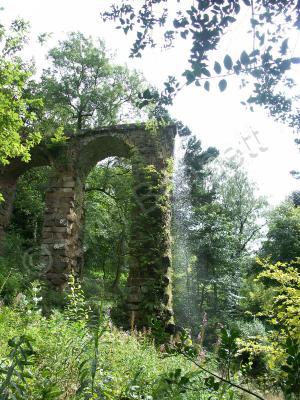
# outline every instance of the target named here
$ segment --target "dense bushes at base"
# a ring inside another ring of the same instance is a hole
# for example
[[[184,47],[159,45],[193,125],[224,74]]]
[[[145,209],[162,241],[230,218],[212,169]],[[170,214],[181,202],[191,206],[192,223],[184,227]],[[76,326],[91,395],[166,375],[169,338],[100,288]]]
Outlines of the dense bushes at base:
[[[5,257],[0,255],[0,303],[11,304],[19,294],[25,291],[30,286],[30,282],[39,277],[40,271],[38,264],[39,249],[32,247],[29,248],[22,236],[15,232],[9,232],[6,236],[4,244]]]
[[[0,305],[0,400],[39,400],[57,399],[61,400],[114,399],[118,400],[143,399],[153,400],[174,399],[183,400],[248,398],[251,394],[262,400],[255,387],[266,393],[282,393],[286,399],[298,399],[300,366],[299,323],[297,312],[299,297],[299,272],[293,266],[298,265],[299,260],[290,265],[281,263],[273,264],[260,262],[264,269],[257,278],[272,294],[273,302],[268,303],[260,314],[268,317],[265,324],[254,318],[253,322],[240,322],[232,329],[220,328],[217,341],[209,353],[202,345],[206,327],[203,323],[200,335],[193,342],[186,330],[170,339],[155,322],[152,329],[142,332],[120,330],[113,326],[108,310],[104,311],[98,301],[87,301],[80,284],[70,277],[69,288],[65,295],[65,307],[59,311],[53,308],[45,318],[40,307],[46,300],[42,296],[43,288],[37,280],[26,290],[17,294],[10,306]]]
[[[14,307],[3,306],[0,310],[0,398],[4,400],[17,399],[35,400],[64,399],[117,399],[121,400],[134,399],[154,400],[173,399],[230,399],[239,398],[238,392],[227,383],[220,382],[204,371],[183,354],[168,352],[166,346],[157,346],[151,330],[140,333],[134,331],[128,332],[119,330],[112,325],[107,312],[92,313],[79,288],[74,282],[70,282],[71,288],[68,298],[68,304],[63,312],[55,311],[47,318],[42,315],[40,308],[42,300],[40,296],[41,288],[38,283],[33,284],[27,296],[23,295]],[[196,358],[202,367],[218,369],[217,364],[201,350]],[[188,351],[195,349],[187,336],[179,342]]]
[[[200,393],[207,389],[202,384],[201,376],[191,364],[181,356],[165,358],[146,335],[119,331],[107,325],[101,325],[97,331],[88,327],[83,320],[70,321],[66,315],[55,311],[48,320],[35,311],[18,311],[3,306],[0,316],[0,399],[7,399],[109,399],[198,399]],[[8,380],[9,370],[13,373]],[[192,381],[192,390],[188,389]],[[205,396],[209,397],[211,393],[207,392]],[[185,381],[186,387],[182,387]]]

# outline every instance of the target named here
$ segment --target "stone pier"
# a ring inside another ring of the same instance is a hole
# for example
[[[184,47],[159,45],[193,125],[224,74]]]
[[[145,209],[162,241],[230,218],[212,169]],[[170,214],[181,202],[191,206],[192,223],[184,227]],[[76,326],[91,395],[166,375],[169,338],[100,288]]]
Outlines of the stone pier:
[[[76,172],[71,170],[59,170],[55,168],[46,195],[44,221],[42,231],[42,249],[41,260],[44,266],[44,276],[53,286],[60,289],[64,288],[68,281],[68,276],[72,274],[77,277],[81,276],[83,264],[83,247],[82,243],[83,211],[83,201],[84,197],[83,186],[83,182],[76,176]]]

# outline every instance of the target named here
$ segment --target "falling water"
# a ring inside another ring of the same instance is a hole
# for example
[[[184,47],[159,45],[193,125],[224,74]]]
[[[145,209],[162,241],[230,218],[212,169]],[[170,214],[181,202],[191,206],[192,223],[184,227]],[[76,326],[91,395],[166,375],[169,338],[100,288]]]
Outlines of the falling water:
[[[174,275],[173,279],[174,283],[174,306],[177,323],[180,325],[189,326],[192,316],[192,308],[190,290],[190,272],[191,252],[189,247],[188,234],[188,223],[191,213],[191,205],[190,192],[184,169],[184,147],[186,143],[186,137],[181,137],[177,135],[175,140],[174,163],[173,186],[172,226],[173,244],[173,265]]]

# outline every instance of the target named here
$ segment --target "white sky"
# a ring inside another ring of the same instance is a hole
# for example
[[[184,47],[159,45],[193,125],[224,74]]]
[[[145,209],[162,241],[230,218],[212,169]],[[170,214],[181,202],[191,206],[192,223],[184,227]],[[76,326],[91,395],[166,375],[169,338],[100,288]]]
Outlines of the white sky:
[[[247,112],[241,104],[241,92],[238,78],[234,77],[228,81],[229,85],[226,91],[221,93],[216,89],[208,93],[201,89],[191,86],[186,88],[179,94],[170,110],[173,117],[183,121],[201,140],[204,146],[216,146],[226,158],[238,151],[244,159],[243,164],[251,177],[258,185],[262,194],[268,196],[270,202],[275,204],[284,199],[287,194],[293,190],[300,190],[300,183],[290,176],[289,171],[300,170],[300,155],[294,143],[294,136],[292,131],[268,118],[261,110],[254,113]],[[110,23],[103,23],[98,14],[110,4],[110,0],[50,0],[2,0],[3,11],[0,19],[8,21],[16,17],[21,17],[30,21],[33,36],[46,32],[53,32],[54,36],[44,49],[32,42],[29,48],[30,53],[36,59],[38,67],[42,65],[44,55],[48,47],[56,44],[56,40],[64,37],[67,32],[76,31],[104,39],[108,47],[115,55],[118,62],[127,63],[130,67],[141,70],[147,80],[157,86],[161,86],[167,76],[174,73],[180,74],[186,67],[188,48],[184,43],[169,51],[148,50],[142,58],[133,60],[128,58],[131,41],[119,30],[114,29],[114,25]],[[213,53],[214,60],[223,59],[225,53],[245,47],[245,37],[241,30],[244,26],[242,21],[236,30],[237,24],[225,38],[218,53]],[[300,56],[299,52],[292,56]]]

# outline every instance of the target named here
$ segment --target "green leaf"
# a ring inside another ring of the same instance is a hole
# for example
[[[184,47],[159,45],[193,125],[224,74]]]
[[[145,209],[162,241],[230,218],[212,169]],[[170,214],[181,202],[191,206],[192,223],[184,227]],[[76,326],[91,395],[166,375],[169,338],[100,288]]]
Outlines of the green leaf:
[[[281,45],[280,51],[281,55],[286,55],[288,48],[288,38],[284,40]]]
[[[224,65],[227,70],[231,70],[233,66],[233,63],[231,57],[228,55],[227,54],[224,58]]]
[[[244,65],[249,65],[251,63],[250,59],[248,55],[244,50],[241,54],[240,59],[241,63]]]
[[[181,32],[180,33],[181,37],[184,39],[186,39],[189,32],[190,31],[186,30]]]
[[[259,69],[255,69],[251,71],[251,75],[256,78],[260,78],[262,74],[262,71]]]
[[[143,93],[143,98],[146,99],[151,99],[152,97],[152,95],[149,89],[146,89]]]
[[[296,64],[300,64],[300,58],[299,57],[295,57],[290,59],[291,63]]]
[[[188,84],[191,84],[194,80],[195,82],[196,77],[193,71],[187,70],[182,74],[186,77]]]
[[[281,62],[279,66],[279,67],[281,71],[281,72],[285,72],[285,71],[290,69],[291,65],[291,61],[289,60],[285,60]]]
[[[258,24],[259,26],[259,21],[253,18],[250,19],[252,28],[255,28]]]
[[[218,85],[221,92],[222,92],[226,89],[227,85],[227,81],[224,79],[222,79],[219,83]]]
[[[214,71],[218,74],[220,74],[222,69],[221,70],[221,66],[219,62],[218,64],[217,60],[214,65]]]
[[[208,81],[206,81],[204,85],[204,89],[207,91],[210,91],[210,82]]]
[[[200,64],[199,63],[195,63],[194,65],[193,63],[193,72],[195,75],[196,76],[201,76],[202,72],[202,68]]]
[[[254,57],[259,55],[260,54],[260,50],[258,49],[256,49],[252,51],[249,55],[249,57]]]
[[[203,75],[210,77],[211,75],[208,69],[204,68],[203,67],[201,71]]]

